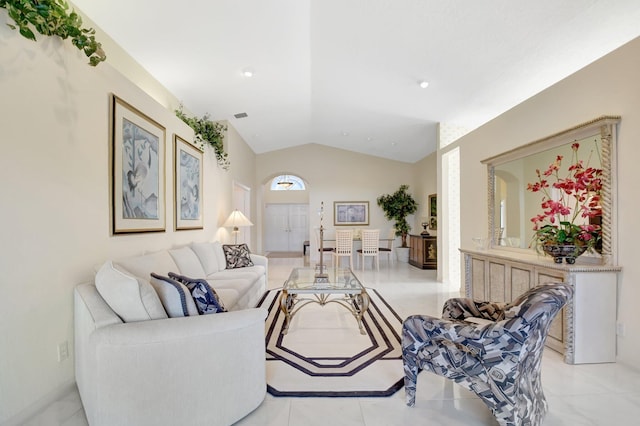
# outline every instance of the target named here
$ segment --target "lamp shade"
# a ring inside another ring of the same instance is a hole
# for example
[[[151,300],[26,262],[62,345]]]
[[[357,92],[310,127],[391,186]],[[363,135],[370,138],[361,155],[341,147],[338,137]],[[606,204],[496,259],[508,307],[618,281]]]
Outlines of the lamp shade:
[[[238,231],[238,228],[241,227],[253,226],[253,224],[243,213],[236,209],[230,215],[223,225],[225,227],[234,227],[233,231]]]

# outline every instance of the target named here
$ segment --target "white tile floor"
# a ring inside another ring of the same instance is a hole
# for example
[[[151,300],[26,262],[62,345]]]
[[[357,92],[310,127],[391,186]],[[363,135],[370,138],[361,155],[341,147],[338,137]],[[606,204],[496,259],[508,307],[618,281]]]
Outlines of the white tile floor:
[[[236,424],[243,426],[302,426],[325,425],[347,426],[418,425],[423,424],[455,426],[496,425],[489,411],[476,396],[453,383],[423,371],[418,380],[416,407],[410,408],[405,405],[403,389],[388,398],[278,398],[267,395],[261,406]],[[543,423],[547,426],[561,426],[640,424],[640,372],[618,364],[566,365],[559,354],[547,349],[543,359],[543,385],[549,405],[549,411]],[[443,291],[443,285],[435,281],[435,271],[423,271],[406,264],[397,263],[390,268],[383,261],[379,273],[369,270],[357,274],[367,287],[376,288],[402,317],[417,313],[438,315],[445,298],[458,295]],[[55,402],[25,424],[31,426],[63,425],[67,426],[88,425],[76,390]],[[269,288],[278,288],[287,277],[292,267],[304,265],[301,259],[270,259]]]

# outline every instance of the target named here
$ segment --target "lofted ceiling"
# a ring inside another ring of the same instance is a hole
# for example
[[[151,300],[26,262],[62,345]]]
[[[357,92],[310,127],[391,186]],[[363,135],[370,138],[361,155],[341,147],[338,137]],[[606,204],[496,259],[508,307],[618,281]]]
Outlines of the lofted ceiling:
[[[303,144],[316,143],[411,163],[435,151],[437,123],[444,122],[472,130],[625,43],[640,35],[640,1],[636,0],[280,0],[183,0],[177,3],[163,0],[72,0],[75,5],[109,35],[179,99],[188,110],[199,116],[208,112],[214,120],[228,120],[257,154]],[[254,72],[251,78],[242,75],[247,68]],[[425,90],[418,83],[424,80],[430,84]],[[246,118],[234,118],[237,113],[247,113]]]

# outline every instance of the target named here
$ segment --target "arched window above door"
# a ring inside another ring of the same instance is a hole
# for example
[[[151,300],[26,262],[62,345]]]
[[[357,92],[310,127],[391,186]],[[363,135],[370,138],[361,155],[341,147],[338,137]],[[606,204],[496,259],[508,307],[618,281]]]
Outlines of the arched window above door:
[[[295,190],[297,191],[306,189],[304,182],[300,177],[293,175],[281,175],[274,178],[271,183],[270,190],[275,191],[279,191],[286,190],[290,191]]]

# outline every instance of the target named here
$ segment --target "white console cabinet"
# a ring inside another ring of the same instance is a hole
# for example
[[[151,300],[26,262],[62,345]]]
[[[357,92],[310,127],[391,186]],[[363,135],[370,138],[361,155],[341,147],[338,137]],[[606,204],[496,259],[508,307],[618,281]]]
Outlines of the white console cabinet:
[[[621,268],[617,266],[577,263],[572,265],[555,263],[548,257],[503,250],[463,250],[465,270],[465,296],[480,300],[500,302],[509,302],[530,288],[546,282],[567,282],[574,287],[574,298],[568,303],[552,324],[546,343],[549,348],[564,354],[565,362],[572,364],[616,362],[616,325],[617,275]]]

